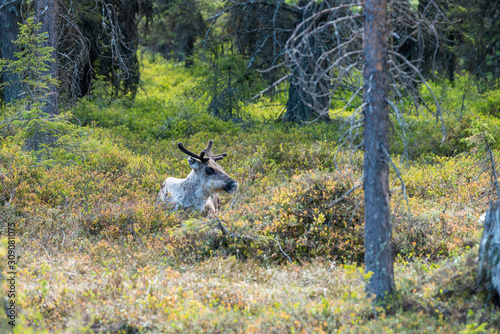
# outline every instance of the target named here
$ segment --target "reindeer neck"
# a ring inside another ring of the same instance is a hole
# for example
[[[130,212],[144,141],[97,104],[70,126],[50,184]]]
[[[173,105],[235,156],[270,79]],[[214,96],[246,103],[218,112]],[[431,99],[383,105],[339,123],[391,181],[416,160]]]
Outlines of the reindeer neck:
[[[184,179],[183,186],[185,190],[193,193],[199,200],[205,201],[210,197],[211,193],[205,189],[202,185],[205,180],[201,178],[192,170],[188,176]]]

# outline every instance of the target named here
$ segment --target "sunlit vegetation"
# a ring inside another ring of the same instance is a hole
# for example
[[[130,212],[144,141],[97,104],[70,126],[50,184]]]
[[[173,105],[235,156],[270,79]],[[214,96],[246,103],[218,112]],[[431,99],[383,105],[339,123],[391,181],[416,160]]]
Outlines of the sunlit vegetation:
[[[362,153],[338,151],[342,116],[341,110],[331,110],[332,122],[297,126],[274,121],[284,107],[257,100],[242,107],[239,121],[223,121],[207,112],[207,92],[199,89],[201,68],[190,68],[146,54],[141,54],[141,87],[135,100],[110,98],[112,91],[103,80],[72,111],[67,111],[63,130],[56,143],[35,153],[22,150],[25,129],[16,125],[4,130],[0,146],[0,215],[3,224],[15,222],[20,258],[18,263],[20,324],[13,330],[17,333],[96,332],[263,333],[397,332],[474,333],[500,326],[500,317],[476,282],[476,260],[482,225],[478,219],[494,196],[489,170],[484,170],[482,146],[469,145],[478,129],[487,134],[498,160],[500,89],[483,93],[464,76],[457,79],[453,88],[446,83],[431,83],[442,104],[447,136],[442,144],[441,125],[428,109],[406,115],[406,132],[395,122],[391,136],[392,158],[401,173],[405,187],[392,169],[391,184],[396,287],[398,291],[387,309],[374,305],[364,294],[364,282],[369,276],[363,272],[363,188],[344,194],[362,181]],[[155,201],[161,183],[167,176],[186,177],[190,167],[176,145],[179,141],[196,151],[204,146],[212,138],[217,152],[229,153],[221,163],[226,171],[240,183],[240,190],[232,196],[222,195],[223,205],[217,219],[201,216],[199,212],[169,212]],[[436,107],[424,88],[420,94],[431,110]],[[1,329],[9,328],[2,315]],[[230,234],[222,234],[220,223]]]

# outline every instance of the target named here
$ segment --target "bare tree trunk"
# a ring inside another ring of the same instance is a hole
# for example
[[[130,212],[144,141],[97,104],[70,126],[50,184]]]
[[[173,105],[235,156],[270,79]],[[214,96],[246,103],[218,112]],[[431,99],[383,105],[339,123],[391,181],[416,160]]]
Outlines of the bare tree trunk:
[[[479,251],[479,271],[478,273],[479,283],[485,285],[490,299],[496,306],[500,305],[500,221],[500,201],[490,203],[490,206],[484,220],[484,229]]]
[[[286,111],[284,115],[284,120],[288,122],[298,122],[306,120],[312,118],[313,112],[312,108],[307,106],[300,93],[300,89],[299,85],[295,83],[294,77],[300,76],[300,72],[297,68],[293,68],[290,79],[289,94],[286,107]],[[296,24],[297,25],[306,19],[308,14],[311,15],[307,11],[303,10],[300,18]],[[308,3],[304,0],[299,0],[298,6],[303,7]],[[309,103],[312,101],[308,101]]]
[[[57,34],[58,28],[57,19],[58,7],[57,0],[35,0],[35,10],[38,21],[42,23],[40,33],[47,33],[48,39],[43,46],[54,48],[52,55],[54,61],[50,63],[50,69],[45,73],[55,78],[58,78],[57,54],[57,46],[58,38]],[[58,106],[58,90],[56,86],[52,86],[50,96],[44,101],[46,104],[42,110],[50,115],[55,115],[59,113]]]
[[[19,31],[18,23],[20,22],[20,1],[11,2],[8,0],[0,0],[0,40],[1,56],[3,59],[14,60],[14,52],[18,51],[17,48],[12,41],[16,39]],[[18,98],[21,91],[18,75],[8,72],[3,72],[1,79],[1,83],[8,83],[8,85],[3,88],[3,95],[4,103],[6,104],[14,102]]]
[[[190,68],[194,64],[193,61],[192,57],[194,53],[195,36],[190,34],[186,37],[186,41],[183,47],[184,59],[185,64],[185,68]]]
[[[380,300],[392,293],[394,287],[390,211],[389,174],[388,156],[389,148],[388,140],[389,126],[389,118],[387,101],[389,85],[387,67],[387,0],[365,0],[364,7],[364,69],[363,73],[364,81],[364,100],[366,104],[363,110],[364,118],[364,179],[365,203],[365,259],[366,271],[373,273],[367,285],[367,291],[373,294]]]
[[[300,87],[292,82],[293,78],[290,82],[289,90],[289,94],[286,107],[286,111],[284,115],[284,120],[288,122],[296,122],[307,120],[311,118],[313,114],[313,110],[305,104],[299,92]]]
[[[284,120],[290,122],[298,122],[310,120],[323,113],[321,119],[325,120],[329,120],[328,113],[324,111],[329,109],[330,99],[329,95],[330,89],[329,78],[325,76],[321,78],[317,84],[313,85],[309,84],[306,89],[297,84],[295,79],[304,74],[296,67],[292,70],[290,82],[289,93]],[[327,67],[327,62],[322,62],[319,69],[313,67],[316,60],[322,56],[325,51],[318,44],[313,38],[310,43],[310,49],[313,55],[312,57],[304,57],[300,65],[310,77],[303,81],[310,81],[315,71],[323,69]],[[298,5],[304,8],[301,19],[296,25],[308,19],[315,14],[314,10],[315,6],[306,7],[308,1],[301,0]]]

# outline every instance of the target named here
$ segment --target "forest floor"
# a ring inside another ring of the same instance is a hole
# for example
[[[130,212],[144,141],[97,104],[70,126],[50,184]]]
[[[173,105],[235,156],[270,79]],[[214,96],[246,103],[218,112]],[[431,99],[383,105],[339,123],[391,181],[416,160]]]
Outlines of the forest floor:
[[[222,120],[206,113],[207,95],[199,88],[199,72],[145,56],[142,61],[142,87],[135,100],[110,98],[109,87],[102,83],[65,116],[56,143],[36,153],[22,150],[27,133],[18,128],[3,129],[0,145],[0,217],[3,231],[13,225],[17,256],[15,333],[125,333],[154,332],[201,333],[329,333],[333,332],[376,333],[489,333],[500,327],[500,314],[477,281],[477,254],[483,226],[479,219],[496,197],[492,184],[483,135],[490,140],[495,160],[499,158],[500,132],[500,90],[481,91],[464,77],[457,77],[455,83],[431,83],[442,106],[447,135],[443,144],[441,126],[429,110],[406,114],[406,133],[396,121],[391,136],[392,160],[400,171],[405,187],[391,169],[391,196],[396,292],[384,308],[375,304],[364,292],[364,283],[368,276],[363,270],[363,195],[361,187],[341,197],[362,181],[362,152],[339,150],[349,110],[332,108],[332,122],[296,126],[273,120],[284,110],[279,98],[271,103],[265,98],[242,105],[237,122]],[[198,212],[169,212],[155,201],[162,181],[169,176],[184,177],[191,171],[176,142],[182,142],[188,149],[198,152],[213,138],[215,153],[229,153],[219,164],[241,185],[237,193],[222,196],[222,209],[216,217],[204,217]],[[1,238],[1,271],[8,272],[7,252],[8,237]],[[1,316],[0,331],[11,330],[10,319]],[[422,99],[434,110],[429,91],[421,90]],[[5,297],[11,288],[3,274]],[[221,224],[231,235],[221,233]]]

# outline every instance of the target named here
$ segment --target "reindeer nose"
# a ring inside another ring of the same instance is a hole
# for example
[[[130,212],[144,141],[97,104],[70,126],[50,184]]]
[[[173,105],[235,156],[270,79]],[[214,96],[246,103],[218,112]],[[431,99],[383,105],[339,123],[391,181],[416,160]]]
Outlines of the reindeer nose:
[[[236,181],[232,180],[228,182],[227,182],[224,187],[224,190],[229,193],[236,191],[238,187],[238,183]]]

